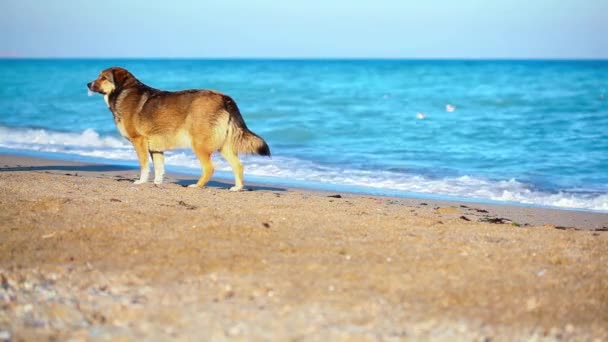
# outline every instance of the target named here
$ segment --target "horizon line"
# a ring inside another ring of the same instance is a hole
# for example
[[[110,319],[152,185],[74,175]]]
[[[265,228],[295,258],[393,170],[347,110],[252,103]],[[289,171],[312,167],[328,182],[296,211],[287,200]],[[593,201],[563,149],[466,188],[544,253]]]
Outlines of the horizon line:
[[[0,56],[0,60],[104,60],[202,60],[217,61],[221,60],[248,61],[350,61],[608,61],[608,57],[486,57],[394,57],[236,57],[232,56],[224,57],[135,57],[131,56],[115,57],[92,57],[66,56],[62,57],[56,56]]]

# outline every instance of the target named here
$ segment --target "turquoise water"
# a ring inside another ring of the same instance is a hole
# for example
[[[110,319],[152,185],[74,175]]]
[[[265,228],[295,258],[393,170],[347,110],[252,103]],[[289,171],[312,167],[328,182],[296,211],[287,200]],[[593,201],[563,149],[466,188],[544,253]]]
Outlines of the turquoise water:
[[[154,87],[172,90],[191,88],[215,89],[230,95],[236,100],[249,127],[268,141],[274,158],[246,157],[246,175],[290,182],[301,182],[397,192],[430,194],[608,211],[608,61],[418,61],[376,60],[0,60],[0,147],[9,150],[84,156],[100,161],[113,160],[135,161],[134,151],[118,134],[101,95],[87,96],[85,84],[106,67],[118,65],[128,68],[142,81]],[[191,152],[179,149],[168,156],[167,164],[198,172],[198,163]],[[218,169],[228,171],[229,167],[217,156]]]

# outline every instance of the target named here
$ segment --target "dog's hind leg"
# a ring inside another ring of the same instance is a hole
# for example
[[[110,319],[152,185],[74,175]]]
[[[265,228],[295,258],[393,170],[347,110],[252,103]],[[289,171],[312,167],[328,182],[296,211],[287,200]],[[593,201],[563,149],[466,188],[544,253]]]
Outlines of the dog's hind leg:
[[[243,179],[243,168],[242,164],[239,159],[237,154],[230,148],[224,148],[220,151],[222,155],[226,159],[231,166],[232,167],[235,180],[235,186],[231,187],[229,191],[240,191],[244,188]]]
[[[154,151],[156,152],[150,152],[153,161],[154,173],[154,183],[157,184],[162,184],[165,171],[164,166],[164,153],[162,152],[158,152]]]
[[[146,138],[142,137],[134,138],[133,137],[132,142],[134,147],[137,154],[140,166],[140,179],[135,181],[134,184],[142,184],[147,182],[149,177],[149,166],[148,147]]]
[[[214,167],[211,160],[211,152],[206,151],[203,149],[193,146],[194,151],[201,164],[202,174],[197,183],[189,185],[189,187],[204,187],[211,178],[214,172]]]

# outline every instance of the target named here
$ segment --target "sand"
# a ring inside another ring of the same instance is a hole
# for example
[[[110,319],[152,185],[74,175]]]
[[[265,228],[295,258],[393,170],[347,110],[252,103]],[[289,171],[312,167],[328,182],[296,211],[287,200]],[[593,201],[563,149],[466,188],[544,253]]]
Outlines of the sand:
[[[536,208],[340,194],[254,185],[251,191],[235,193],[226,190],[231,184],[217,181],[202,190],[182,187],[194,181],[192,176],[169,174],[167,185],[132,185],[138,170],[120,167],[0,155],[0,340],[209,340],[502,340],[525,339],[556,340],[608,340],[608,214]]]

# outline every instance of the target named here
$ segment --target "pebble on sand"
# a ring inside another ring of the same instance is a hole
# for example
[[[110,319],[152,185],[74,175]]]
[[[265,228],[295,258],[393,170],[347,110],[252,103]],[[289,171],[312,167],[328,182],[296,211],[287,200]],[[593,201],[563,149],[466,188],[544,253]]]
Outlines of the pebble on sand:
[[[0,341],[10,341],[11,339],[11,335],[9,331],[0,331]]]

